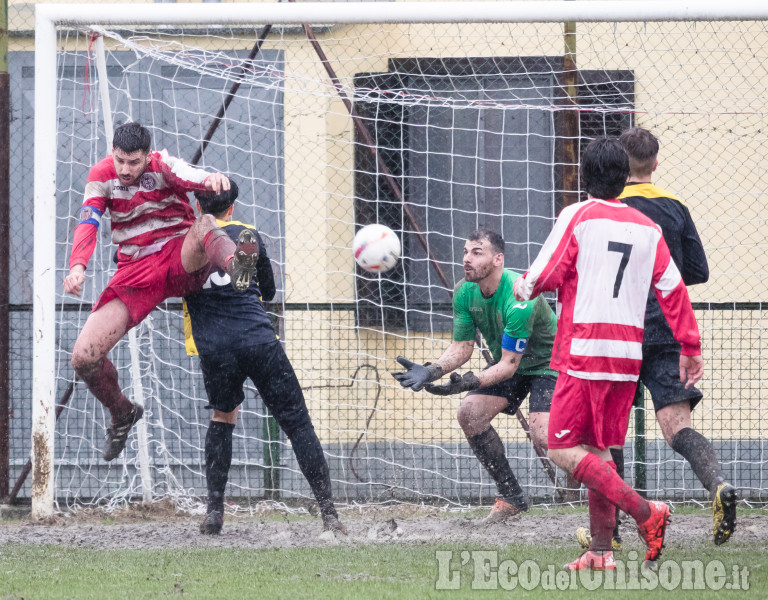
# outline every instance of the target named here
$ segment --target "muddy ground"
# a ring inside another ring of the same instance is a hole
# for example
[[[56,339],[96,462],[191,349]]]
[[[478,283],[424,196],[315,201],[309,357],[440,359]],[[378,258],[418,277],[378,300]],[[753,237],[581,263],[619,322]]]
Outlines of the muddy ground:
[[[256,514],[235,515],[227,513],[223,533],[218,536],[203,536],[197,531],[201,516],[180,512],[173,507],[160,505],[147,508],[135,508],[108,513],[91,509],[58,515],[42,523],[28,518],[0,520],[0,546],[7,544],[37,545],[44,544],[103,549],[143,549],[221,547],[261,549],[324,546],[336,544],[378,544],[465,543],[488,547],[517,543],[545,544],[573,546],[576,527],[588,525],[586,512],[538,509],[500,525],[479,526],[483,512],[458,513],[432,507],[396,506],[385,507],[343,508],[339,513],[350,534],[345,538],[322,532],[321,520],[302,511],[273,509],[259,510]],[[670,547],[679,544],[686,547],[711,544],[712,521],[709,512],[703,509],[674,514],[667,538]],[[768,510],[753,511],[741,513],[733,540],[759,547],[768,546]],[[635,531],[628,523],[623,530],[625,541],[632,545],[639,544]]]

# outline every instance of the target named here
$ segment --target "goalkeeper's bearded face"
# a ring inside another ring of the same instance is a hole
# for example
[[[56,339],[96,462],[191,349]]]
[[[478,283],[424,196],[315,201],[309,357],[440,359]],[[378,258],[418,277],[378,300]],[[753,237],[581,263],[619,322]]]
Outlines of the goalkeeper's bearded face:
[[[479,240],[467,240],[464,248],[463,263],[465,280],[469,282],[479,282],[490,275],[499,267],[503,268],[503,254],[496,252],[491,243],[488,239],[484,238]]]
[[[113,159],[115,170],[122,185],[129,186],[137,184],[140,178],[144,173],[150,161],[150,153],[139,150],[131,153],[127,153],[118,148],[113,148]]]

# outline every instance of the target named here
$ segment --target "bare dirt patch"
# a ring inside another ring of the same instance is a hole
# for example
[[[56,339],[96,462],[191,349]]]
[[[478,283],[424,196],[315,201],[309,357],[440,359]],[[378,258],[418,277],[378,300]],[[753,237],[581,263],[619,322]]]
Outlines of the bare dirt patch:
[[[212,547],[261,549],[274,548],[318,547],[331,545],[400,544],[467,544],[485,547],[504,546],[510,543],[561,546],[574,546],[574,529],[587,525],[586,512],[536,509],[505,524],[484,527],[479,524],[484,512],[454,513],[436,507],[400,506],[343,508],[340,519],[348,526],[349,536],[338,538],[329,533],[323,533],[320,519],[310,515],[267,508],[246,516],[227,515],[223,532],[218,536],[203,536],[197,531],[201,516],[180,512],[170,503],[160,503],[146,507],[139,505],[110,513],[95,509],[75,511],[39,523],[31,520],[0,522],[0,544],[41,545],[46,544],[99,549],[147,549]],[[686,547],[711,544],[711,517],[707,510],[674,514],[667,538],[671,546],[679,544]],[[748,511],[740,516],[733,542],[760,545],[768,544],[768,511]],[[633,527],[628,523],[623,529],[624,539],[631,545],[639,544]]]

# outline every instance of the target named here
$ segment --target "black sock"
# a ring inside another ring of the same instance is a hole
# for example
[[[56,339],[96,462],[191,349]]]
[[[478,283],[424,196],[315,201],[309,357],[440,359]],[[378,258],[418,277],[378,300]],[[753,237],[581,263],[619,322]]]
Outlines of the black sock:
[[[616,471],[623,481],[625,472],[624,467],[624,449],[623,448],[609,448],[610,453],[613,461],[616,466]],[[620,511],[617,507],[616,512],[616,518],[613,533],[614,538],[620,538],[620,533],[619,529],[620,523]]]
[[[205,447],[206,478],[208,493],[208,503],[207,512],[214,510],[223,511],[224,493],[232,458],[232,435],[235,425],[211,420],[207,431]]]
[[[318,503],[322,516],[338,516],[332,500],[332,491],[329,468],[324,456],[321,445],[312,425],[308,424],[302,427],[288,435],[299,466],[308,483]]]
[[[609,448],[610,453],[613,461],[616,466],[616,471],[619,476],[624,479],[624,448]]]
[[[516,478],[506,457],[504,445],[495,429],[491,426],[488,430],[474,436],[466,436],[469,444],[479,461],[496,483],[499,495],[519,508],[527,510],[528,506],[522,490]]]
[[[713,494],[717,486],[725,480],[724,475],[719,461],[711,444],[703,435],[691,428],[683,428],[675,434],[671,444],[672,449],[683,456],[689,463],[704,487]]]

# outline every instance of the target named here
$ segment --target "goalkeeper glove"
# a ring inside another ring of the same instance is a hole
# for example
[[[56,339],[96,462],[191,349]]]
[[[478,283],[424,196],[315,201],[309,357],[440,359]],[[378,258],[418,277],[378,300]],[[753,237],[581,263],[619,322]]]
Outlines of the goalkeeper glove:
[[[437,364],[426,363],[423,365],[413,362],[399,355],[396,360],[408,371],[392,373],[393,377],[400,383],[402,387],[408,387],[415,391],[420,391],[425,385],[442,377],[442,367]]]
[[[481,383],[478,377],[471,371],[466,373],[462,376],[455,372],[451,373],[450,378],[450,383],[441,385],[426,385],[425,390],[433,394],[443,396],[458,394],[464,392],[474,390],[480,387]]]

